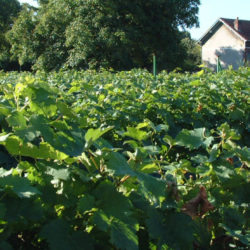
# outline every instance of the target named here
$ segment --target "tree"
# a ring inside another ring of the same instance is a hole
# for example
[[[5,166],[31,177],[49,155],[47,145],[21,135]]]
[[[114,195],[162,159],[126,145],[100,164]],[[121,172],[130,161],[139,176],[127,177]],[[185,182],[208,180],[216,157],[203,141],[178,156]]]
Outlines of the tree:
[[[183,37],[181,41],[181,44],[185,52],[185,56],[183,62],[182,68],[183,70],[192,71],[197,70],[199,65],[201,64],[201,47],[198,43],[197,41],[193,40],[188,32],[183,32]]]
[[[6,39],[6,32],[11,29],[12,26],[15,18],[18,14],[20,10],[20,3],[16,0],[0,0],[0,31],[1,29],[0,36],[0,69],[8,69],[12,67],[14,63],[14,62],[10,60],[10,45]]]
[[[66,63],[72,67],[83,67],[87,66],[94,67],[111,67],[115,69],[130,69],[134,67],[138,67],[151,68],[152,53],[156,53],[159,69],[173,69],[181,63],[182,58],[181,35],[178,29],[179,25],[189,27],[198,23],[197,16],[199,1],[193,0],[182,1],[164,0],[150,0],[146,1],[138,0],[113,0],[103,1],[99,0],[91,1],[80,0],[78,3],[76,16],[67,28],[66,32],[67,44],[70,48],[69,54],[69,58]]]
[[[31,6],[27,4],[24,4],[18,18],[15,22],[11,30],[7,34],[7,38],[9,42],[12,46],[11,47],[12,58],[18,61],[20,66],[29,65],[33,65],[36,61],[37,42],[33,32],[36,26],[37,21],[35,17],[36,9]]]
[[[39,1],[40,7],[37,9],[28,5],[24,6],[19,16],[8,35],[8,39],[12,45],[12,54],[17,57],[20,65],[24,65],[25,63],[29,63],[33,64],[33,69],[42,69],[48,71],[61,68],[65,62],[68,56],[65,44],[66,39],[65,35],[65,31],[73,16],[67,11],[68,5],[68,1],[58,0],[54,0],[50,1]]]
[[[12,51],[17,57],[20,63],[25,63],[22,51],[14,48],[19,46],[31,52],[32,56],[25,59],[34,62],[33,69],[42,69],[49,70],[58,69],[62,67],[75,68],[100,68],[98,67],[112,68],[116,70],[126,70],[136,67],[151,68],[152,60],[152,54],[156,53],[159,69],[173,69],[182,63],[184,52],[181,43],[182,35],[178,28],[181,27],[190,27],[198,24],[197,12],[198,13],[199,0],[149,0],[145,1],[141,0],[94,0],[90,1],[82,0],[75,1],[71,0],[44,0],[39,2],[41,7],[28,19],[32,21],[34,26],[31,30],[29,26],[23,26],[22,21],[18,20],[15,23],[9,37],[12,45]],[[29,35],[26,35],[32,43],[21,39],[24,27],[28,27],[26,31]],[[15,40],[10,38],[15,36]],[[23,18],[21,14],[19,18]]]

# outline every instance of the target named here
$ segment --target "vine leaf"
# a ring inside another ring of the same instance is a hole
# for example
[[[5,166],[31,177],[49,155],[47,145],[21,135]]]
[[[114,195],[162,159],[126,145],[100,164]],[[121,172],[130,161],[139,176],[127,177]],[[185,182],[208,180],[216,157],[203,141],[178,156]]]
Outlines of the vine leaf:
[[[193,219],[197,217],[201,217],[207,212],[214,209],[214,206],[208,201],[207,197],[207,193],[205,187],[201,186],[200,189],[199,194],[198,192],[197,196],[185,203],[182,209],[182,211],[192,217]]]
[[[90,148],[91,145],[104,134],[113,129],[113,126],[110,126],[106,128],[100,128],[94,129],[92,128],[88,129],[88,130],[85,135],[85,140],[86,142],[85,147],[86,149]]]
[[[199,128],[192,130],[188,130],[184,129],[177,135],[176,139],[177,145],[183,146],[190,149],[197,149],[202,146],[202,147],[207,148],[209,147],[213,140],[213,138],[212,136],[208,137],[205,137],[205,128]]]

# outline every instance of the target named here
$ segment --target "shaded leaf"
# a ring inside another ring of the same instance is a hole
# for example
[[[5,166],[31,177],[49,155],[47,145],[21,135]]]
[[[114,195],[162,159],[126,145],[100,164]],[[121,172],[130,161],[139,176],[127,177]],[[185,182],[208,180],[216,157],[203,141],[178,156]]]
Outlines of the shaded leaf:
[[[213,140],[213,137],[205,137],[205,128],[198,128],[200,129],[188,130],[184,129],[180,132],[176,138],[176,141],[178,145],[186,147],[190,149],[197,149],[202,146],[206,148],[209,147]]]
[[[33,187],[28,179],[16,176],[14,176],[8,175],[10,176],[1,177],[0,180],[0,186],[3,188],[7,188],[7,187],[11,188],[16,195],[21,198],[30,198],[30,197],[41,193],[36,189],[38,188]]]

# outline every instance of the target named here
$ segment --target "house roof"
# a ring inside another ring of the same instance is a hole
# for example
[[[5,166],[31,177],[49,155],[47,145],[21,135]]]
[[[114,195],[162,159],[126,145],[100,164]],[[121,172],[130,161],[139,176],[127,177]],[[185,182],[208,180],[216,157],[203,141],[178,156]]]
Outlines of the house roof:
[[[216,21],[216,22],[201,38],[199,41],[203,46],[217,30],[223,25],[224,25],[234,33],[241,39],[245,41],[250,41],[250,20],[238,20],[239,24],[239,30],[236,30],[234,27],[234,23],[235,19],[221,18]]]

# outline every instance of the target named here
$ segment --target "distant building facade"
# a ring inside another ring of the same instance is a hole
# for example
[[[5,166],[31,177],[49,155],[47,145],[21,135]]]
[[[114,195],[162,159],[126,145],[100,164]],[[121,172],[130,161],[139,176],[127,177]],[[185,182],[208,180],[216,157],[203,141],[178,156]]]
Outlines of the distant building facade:
[[[204,35],[199,41],[202,46],[202,61],[207,67],[215,69],[217,63],[217,59],[219,56],[222,67],[226,68],[231,65],[232,65],[235,70],[239,67],[250,63],[250,20],[239,20],[239,18],[235,19],[220,18]]]

